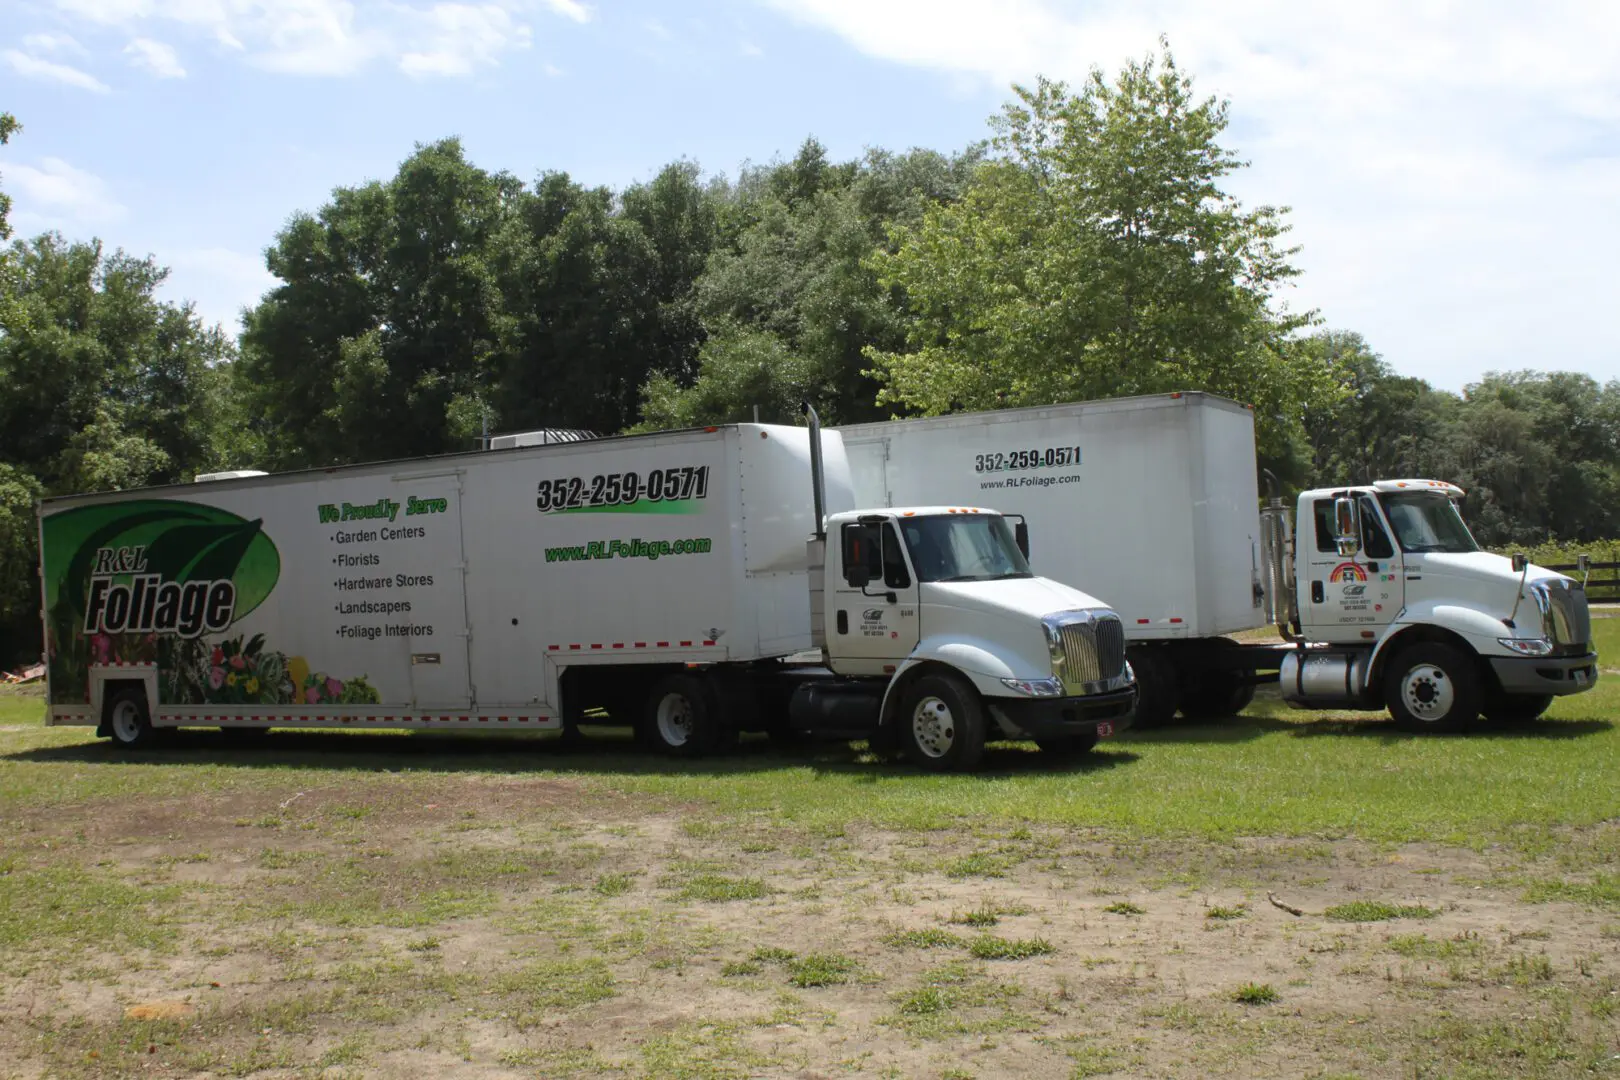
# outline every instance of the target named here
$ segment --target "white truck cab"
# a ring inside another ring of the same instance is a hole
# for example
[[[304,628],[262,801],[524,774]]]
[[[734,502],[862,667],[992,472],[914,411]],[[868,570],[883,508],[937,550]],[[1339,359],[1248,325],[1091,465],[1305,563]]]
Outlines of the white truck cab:
[[[1013,527],[1001,514],[980,508],[940,506],[844,512],[827,517],[827,555],[821,628],[825,663],[832,671],[881,695],[880,725],[918,761],[977,753],[985,738],[1033,739],[1046,750],[1085,750],[1124,725],[1134,705],[1133,675],[1126,660],[1124,630],[1119,616],[1091,595],[1032,573],[1026,558],[1023,525]]]
[[[1298,533],[1291,538],[1286,509],[1275,498],[1262,514],[1278,627],[1293,644],[1282,656],[1279,678],[1284,699],[1305,707],[1387,707],[1398,723],[1417,730],[1457,730],[1482,713],[1493,720],[1538,717],[1556,696],[1588,690],[1599,677],[1583,583],[1529,564],[1523,556],[1505,557],[1480,550],[1457,508],[1465,492],[1448,482],[1421,478],[1302,492],[1297,502]]]

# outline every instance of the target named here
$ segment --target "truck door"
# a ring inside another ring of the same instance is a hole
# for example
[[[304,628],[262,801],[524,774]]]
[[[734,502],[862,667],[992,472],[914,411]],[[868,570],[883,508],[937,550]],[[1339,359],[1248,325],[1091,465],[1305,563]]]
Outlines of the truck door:
[[[837,576],[828,575],[827,644],[834,669],[842,674],[885,674],[911,654],[920,637],[919,589],[894,526],[886,520],[843,523],[839,538],[840,563]],[[853,566],[864,570],[865,583],[849,571]]]
[[[439,476],[397,482],[403,509],[392,528],[398,537],[390,541],[384,557],[395,578],[391,597],[409,604],[408,613],[396,618],[401,637],[398,647],[407,654],[413,710],[425,711],[467,709],[471,703],[469,679],[469,637],[465,599],[465,560],[462,537],[460,476]]]
[[[1395,550],[1387,524],[1374,500],[1364,494],[1357,496],[1361,526],[1361,548],[1354,556],[1339,556],[1336,539],[1333,496],[1310,499],[1310,528],[1303,530],[1297,541],[1304,557],[1299,558],[1301,624],[1308,639],[1345,643],[1363,641],[1375,636],[1397,616],[1404,604],[1404,584],[1399,553]]]

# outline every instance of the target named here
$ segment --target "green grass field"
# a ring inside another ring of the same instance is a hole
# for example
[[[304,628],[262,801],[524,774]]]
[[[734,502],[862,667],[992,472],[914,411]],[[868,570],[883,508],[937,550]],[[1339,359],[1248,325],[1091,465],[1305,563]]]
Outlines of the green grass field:
[[[1482,722],[1467,736],[1408,736],[1379,714],[1297,712],[1264,697],[1239,720],[1122,735],[1079,763],[1053,763],[1027,745],[998,745],[975,776],[932,776],[837,745],[784,754],[761,739],[736,754],[706,762],[670,762],[629,751],[622,738],[594,738],[584,749],[566,750],[546,740],[489,742],[426,735],[281,733],[250,755],[202,736],[174,748],[130,758],[78,727],[12,733],[0,762],[0,806],[114,797],[131,792],[181,794],[262,783],[314,783],[376,770],[412,772],[510,772],[577,779],[602,788],[709,805],[718,815],[768,814],[816,827],[857,822],[906,829],[943,829],[956,821],[1096,827],[1144,836],[1350,836],[1379,841],[1435,840],[1453,844],[1555,844],[1561,829],[1620,818],[1620,677],[1610,677],[1589,693],[1559,700],[1543,721],[1506,728]],[[42,708],[36,696],[0,695],[0,724],[41,724]],[[1600,654],[1620,657],[1620,619],[1596,620]]]
[[[1079,762],[1050,759],[1024,744],[997,744],[977,775],[936,777],[841,744],[786,751],[760,738],[715,761],[670,763],[609,734],[570,748],[552,741],[374,733],[277,733],[255,747],[192,731],[149,753],[123,754],[85,728],[45,728],[39,690],[0,690],[0,1077],[485,1075],[734,1078],[783,1075],[998,1076],[1620,1077],[1620,677],[1610,677],[1535,723],[1442,737],[1405,736],[1381,716],[1293,712],[1270,697],[1234,721],[1122,735]],[[1600,652],[1620,656],[1620,619],[1596,622]]]

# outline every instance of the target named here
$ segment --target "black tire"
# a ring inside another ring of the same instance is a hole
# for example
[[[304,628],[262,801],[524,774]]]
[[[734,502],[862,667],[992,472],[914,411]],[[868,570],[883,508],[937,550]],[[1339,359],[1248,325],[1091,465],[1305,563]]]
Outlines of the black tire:
[[[985,708],[974,688],[959,676],[941,673],[921,676],[906,689],[899,714],[895,719],[901,744],[907,758],[920,767],[932,771],[966,771],[975,768],[982,760],[987,727]]]
[[[1480,715],[1481,695],[1476,657],[1456,647],[1437,642],[1420,642],[1403,650],[1391,660],[1384,678],[1384,695],[1387,708],[1400,727],[1413,732],[1439,733],[1464,731]]]
[[[1137,685],[1136,709],[1132,727],[1139,729],[1146,729],[1165,725],[1173,719],[1180,705],[1181,689],[1172,659],[1164,648],[1152,646],[1138,646],[1129,651],[1128,657],[1135,674]]]
[[[1531,695],[1496,693],[1487,701],[1482,713],[1488,721],[1505,723],[1530,722],[1539,719],[1551,705],[1554,699],[1553,695]]]
[[[1036,744],[1041,751],[1056,756],[1073,757],[1088,753],[1096,747],[1100,737],[1094,732],[1085,735],[1055,736],[1035,739]]]
[[[1252,703],[1256,689],[1244,672],[1211,666],[1206,662],[1223,651],[1239,648],[1238,643],[1227,638],[1211,638],[1190,645],[1185,657],[1190,674],[1181,687],[1180,714],[1189,720],[1204,721],[1235,717]]]
[[[1227,671],[1206,671],[1200,675],[1190,693],[1184,694],[1180,706],[1181,715],[1192,720],[1213,720],[1238,716],[1252,703],[1256,689],[1238,673]]]
[[[106,729],[115,745],[125,749],[145,749],[160,741],[160,732],[152,724],[145,690],[137,687],[126,687],[115,691],[105,702]]]
[[[664,754],[677,757],[696,757],[710,752],[721,742],[715,702],[701,678],[682,673],[668,676],[656,683],[649,695],[639,733],[646,744]]]

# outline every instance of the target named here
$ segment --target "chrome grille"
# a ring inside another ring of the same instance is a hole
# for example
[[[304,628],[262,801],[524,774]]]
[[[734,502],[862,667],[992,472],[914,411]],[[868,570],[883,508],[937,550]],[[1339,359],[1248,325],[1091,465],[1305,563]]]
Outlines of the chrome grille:
[[[1062,680],[1072,692],[1078,692],[1087,685],[1115,680],[1125,671],[1125,638],[1122,622],[1113,613],[1095,613],[1076,619],[1066,619],[1058,628],[1062,662]]]
[[[1545,630],[1550,641],[1561,652],[1584,653],[1591,638],[1589,607],[1584,588],[1580,583],[1567,583],[1557,580],[1537,584],[1538,599],[1544,599],[1542,606]]]

